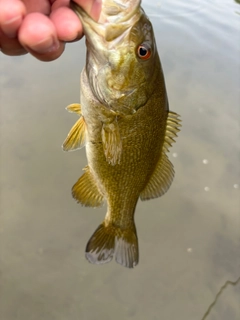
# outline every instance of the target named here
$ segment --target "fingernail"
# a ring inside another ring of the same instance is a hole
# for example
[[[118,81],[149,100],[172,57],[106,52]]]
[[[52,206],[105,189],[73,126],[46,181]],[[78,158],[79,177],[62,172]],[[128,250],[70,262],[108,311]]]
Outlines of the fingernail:
[[[8,20],[3,23],[2,28],[4,32],[9,38],[13,38],[16,37],[18,28],[22,20],[22,16],[20,15],[14,17],[13,18]]]
[[[59,41],[58,42],[55,38],[51,37],[51,38],[44,39],[36,44],[33,45],[29,48],[32,50],[33,50],[38,53],[46,53],[56,51],[59,47],[60,46]]]

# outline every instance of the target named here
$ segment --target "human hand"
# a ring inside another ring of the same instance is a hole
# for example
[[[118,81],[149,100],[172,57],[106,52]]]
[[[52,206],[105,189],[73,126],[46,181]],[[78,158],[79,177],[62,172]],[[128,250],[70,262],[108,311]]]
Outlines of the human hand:
[[[83,31],[81,23],[78,17],[69,7],[70,0],[0,0],[0,49],[4,54],[13,56],[25,54],[29,52],[38,59],[44,61],[49,61],[57,59],[63,53],[66,42],[75,41],[83,37]],[[74,0],[78,4],[96,20],[98,19],[101,9],[101,0]]]

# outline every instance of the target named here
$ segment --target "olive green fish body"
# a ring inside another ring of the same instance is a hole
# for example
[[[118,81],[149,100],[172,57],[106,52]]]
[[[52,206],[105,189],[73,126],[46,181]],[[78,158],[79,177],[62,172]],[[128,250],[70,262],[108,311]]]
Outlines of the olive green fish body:
[[[115,28],[113,15],[107,21],[106,9],[103,1],[103,15],[100,19],[101,24],[92,21],[82,10],[75,6],[83,23],[88,49],[86,66],[81,74],[81,106],[76,104],[68,106],[68,110],[79,114],[80,118],[70,132],[63,146],[64,150],[73,150],[85,145],[88,161],[88,165],[83,174],[73,187],[72,192],[75,199],[84,205],[96,207],[101,205],[105,199],[108,206],[106,217],[90,239],[86,248],[86,257],[90,262],[98,264],[110,261],[114,255],[117,262],[124,266],[131,268],[137,265],[139,259],[137,235],[134,220],[135,208],[139,197],[143,200],[159,197],[167,191],[171,184],[174,174],[173,166],[168,159],[166,153],[174,140],[179,126],[178,114],[169,112],[167,96],[163,74],[155,43],[152,27],[138,1],[132,1],[132,15],[129,7],[118,19],[119,27]],[[105,0],[106,6],[116,1]],[[115,11],[120,12],[119,6]],[[144,56],[147,51],[150,55]]]

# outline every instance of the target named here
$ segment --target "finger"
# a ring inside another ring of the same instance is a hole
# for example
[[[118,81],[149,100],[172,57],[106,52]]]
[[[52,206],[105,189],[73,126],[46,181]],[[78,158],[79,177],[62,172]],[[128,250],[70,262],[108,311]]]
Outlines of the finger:
[[[56,29],[57,35],[60,40],[67,42],[73,41],[79,39],[83,36],[83,32],[81,23],[79,19],[74,12],[70,9],[66,7],[60,7],[52,12],[50,16],[50,18],[54,24]]]
[[[49,61],[53,60],[57,58],[61,55],[64,50],[64,43],[59,42],[54,24],[49,18],[44,15],[40,13],[29,13],[25,18],[19,30],[18,37],[20,42],[24,48],[37,58],[44,61]]]
[[[27,13],[38,12],[40,12],[46,15],[49,15],[51,10],[51,4],[49,0],[21,0],[25,5]]]
[[[74,2],[75,2],[85,10],[91,17],[97,21],[99,17],[101,11],[102,1],[100,0],[87,0],[89,1],[83,0],[74,0]]]
[[[19,42],[17,38],[10,38],[7,36],[0,30],[0,48],[1,52],[7,55],[14,56],[26,54],[27,52],[22,46]]]
[[[79,19],[73,12],[69,7],[69,0],[56,0],[52,6],[52,12],[50,17],[54,24],[56,28],[58,37],[60,40],[68,42],[81,39],[83,35],[83,30],[82,25]],[[98,18],[101,8],[101,1],[96,1],[91,0],[87,1],[86,0],[82,1],[76,1],[74,2],[79,2],[90,15],[91,11],[96,18]]]
[[[17,0],[1,0],[0,3],[0,27],[3,33],[7,36],[11,38],[12,38],[16,37],[18,29],[20,26],[23,20],[23,18],[26,12],[25,6],[24,5],[21,1]]]
[[[39,53],[35,51],[34,51],[30,48],[28,48],[28,52],[32,55],[39,60],[47,62],[47,61],[51,61],[55,60],[61,56],[65,49],[65,43],[61,42],[60,43],[58,49],[50,52],[43,53]]]

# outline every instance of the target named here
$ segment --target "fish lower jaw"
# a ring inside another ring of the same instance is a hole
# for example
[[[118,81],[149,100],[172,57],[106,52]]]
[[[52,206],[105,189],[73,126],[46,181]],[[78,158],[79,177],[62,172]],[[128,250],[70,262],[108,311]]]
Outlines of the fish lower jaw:
[[[102,0],[102,11],[99,19],[99,23],[104,23],[107,21],[115,22],[128,20],[131,16],[131,14],[135,12],[137,8],[141,7],[140,6],[141,0]]]

